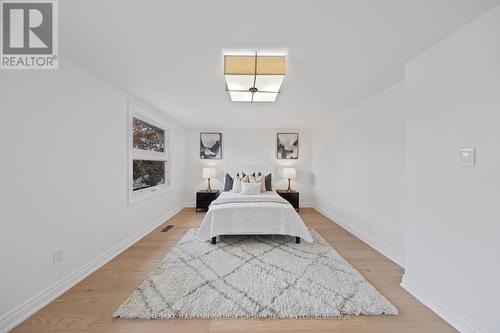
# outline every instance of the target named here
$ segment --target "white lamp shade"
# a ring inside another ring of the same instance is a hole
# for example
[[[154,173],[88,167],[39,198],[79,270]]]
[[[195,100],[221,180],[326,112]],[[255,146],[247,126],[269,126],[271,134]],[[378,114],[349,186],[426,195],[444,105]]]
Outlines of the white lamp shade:
[[[203,168],[203,171],[202,178],[206,179],[211,178],[215,178],[216,172],[215,168]]]
[[[296,177],[296,169],[294,168],[284,168],[283,170],[283,174],[284,178],[295,179]]]

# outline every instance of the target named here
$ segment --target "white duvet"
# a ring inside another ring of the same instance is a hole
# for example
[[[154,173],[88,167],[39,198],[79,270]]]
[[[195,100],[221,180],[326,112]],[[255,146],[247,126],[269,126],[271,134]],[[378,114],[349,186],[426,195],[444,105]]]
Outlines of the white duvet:
[[[206,215],[198,231],[198,238],[201,240],[209,240],[213,237],[221,235],[264,234],[278,234],[296,236],[308,242],[313,242],[313,238],[302,220],[295,210],[287,201],[282,198],[274,191],[270,191],[256,195],[243,195],[239,193],[227,192],[222,192],[220,196],[212,202]]]

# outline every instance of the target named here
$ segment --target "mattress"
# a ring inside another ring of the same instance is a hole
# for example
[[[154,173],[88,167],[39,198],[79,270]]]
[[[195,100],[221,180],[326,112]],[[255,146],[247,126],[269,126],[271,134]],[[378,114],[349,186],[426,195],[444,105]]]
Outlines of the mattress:
[[[213,237],[221,235],[270,234],[277,234],[294,236],[299,237],[308,242],[312,242],[313,238],[299,215],[291,205],[274,191],[270,191],[255,195],[244,195],[229,191],[227,192],[222,192],[218,198],[212,202],[207,213],[204,218],[198,232],[198,238],[201,240],[209,240]]]

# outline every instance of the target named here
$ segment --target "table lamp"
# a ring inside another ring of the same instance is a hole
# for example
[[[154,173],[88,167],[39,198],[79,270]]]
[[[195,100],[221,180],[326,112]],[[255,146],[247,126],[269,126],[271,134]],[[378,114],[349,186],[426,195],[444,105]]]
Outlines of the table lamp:
[[[210,184],[210,180],[211,178],[215,178],[216,172],[215,168],[203,168],[203,172],[202,177],[204,179],[208,179],[208,183],[207,192],[212,192],[212,190]]]
[[[283,176],[286,178],[288,178],[288,187],[287,192],[292,192],[292,190],[290,184],[290,180],[296,178],[296,169],[294,168],[284,168],[283,172]]]

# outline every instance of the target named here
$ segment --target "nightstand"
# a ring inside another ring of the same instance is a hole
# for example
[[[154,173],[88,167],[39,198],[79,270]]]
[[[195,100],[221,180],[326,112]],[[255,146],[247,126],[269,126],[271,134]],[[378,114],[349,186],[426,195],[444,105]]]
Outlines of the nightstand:
[[[203,191],[198,191],[196,194],[196,211],[203,210],[203,211],[207,211],[209,206],[213,200],[214,200],[219,196],[220,192],[219,190],[213,190],[212,192],[208,192],[205,190],[201,190]]]
[[[296,211],[299,211],[299,192],[295,191],[289,192],[286,190],[276,190],[277,193],[286,200],[294,207]]]

